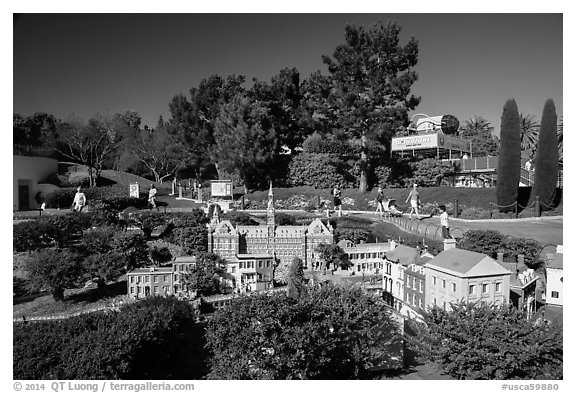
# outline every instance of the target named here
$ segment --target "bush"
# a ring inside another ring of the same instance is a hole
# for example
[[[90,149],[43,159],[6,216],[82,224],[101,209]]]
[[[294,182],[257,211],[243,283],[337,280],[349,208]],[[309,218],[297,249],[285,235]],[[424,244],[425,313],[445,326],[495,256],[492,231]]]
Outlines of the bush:
[[[417,335],[408,340],[409,347],[415,350],[423,359],[441,364],[450,375],[458,379],[487,379],[491,380],[528,379],[532,380],[551,379],[562,379],[563,351],[562,329],[543,323],[535,323],[522,313],[511,307],[462,302],[457,304],[453,302],[451,311],[445,311],[436,307],[424,314],[425,325],[417,323],[413,320],[408,322]]]
[[[195,324],[195,312],[188,303],[171,298],[154,297],[123,306],[119,312],[97,313],[58,321],[21,324],[14,324],[13,359],[13,378],[38,380],[53,379],[85,380],[98,379],[129,379],[133,380],[148,379],[201,379],[206,372],[204,344],[202,329]]]
[[[365,229],[355,228],[337,228],[334,232],[335,241],[336,243],[344,239],[352,241],[355,244],[365,243],[368,239],[370,235],[369,231]]]
[[[331,188],[337,183],[345,187],[355,184],[355,179],[350,173],[346,164],[328,154],[322,153],[307,153],[305,152],[293,157],[292,161],[289,166],[289,181],[292,186],[311,186],[317,188]]]
[[[466,250],[485,254],[493,258],[496,258],[498,252],[505,249],[505,237],[498,232],[493,230],[468,230],[463,236],[458,245],[459,248]]]
[[[470,207],[466,207],[468,208],[463,208],[461,213],[458,218],[467,219],[488,219],[492,218],[492,212],[488,210],[482,208]]]
[[[405,186],[416,182],[421,186],[426,187],[433,187],[440,186],[442,179],[446,178],[454,174],[454,168],[450,162],[445,162],[434,159],[422,159],[410,163],[412,170],[412,177],[405,179]]]
[[[289,226],[298,225],[295,217],[286,213],[278,212],[279,213],[275,213],[275,221],[276,225],[280,225],[284,226],[287,225]]]
[[[267,379],[271,380],[300,379],[367,379],[375,376],[376,371],[400,366],[393,360],[401,346],[396,323],[380,299],[367,295],[360,290],[330,285],[318,289],[309,288],[293,298],[284,293],[258,294],[239,298],[229,307],[217,311],[209,321],[206,333],[207,346],[211,354],[209,379]]]
[[[45,203],[48,208],[71,208],[76,190],[75,188],[61,188],[48,193],[45,197]]]
[[[13,247],[15,251],[30,251],[55,246],[64,247],[69,245],[69,243],[82,237],[82,231],[91,226],[91,216],[79,213],[73,213],[61,216],[40,217],[33,221],[26,221],[13,226]]]

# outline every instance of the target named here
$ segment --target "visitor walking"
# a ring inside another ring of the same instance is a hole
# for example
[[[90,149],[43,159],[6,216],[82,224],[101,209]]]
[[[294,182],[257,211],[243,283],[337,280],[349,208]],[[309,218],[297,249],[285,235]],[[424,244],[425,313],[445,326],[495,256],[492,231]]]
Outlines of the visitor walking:
[[[86,197],[85,195],[82,191],[81,187],[79,186],[73,200],[73,210],[79,212],[81,212],[86,204]]]
[[[36,195],[35,194],[35,199],[37,204],[40,209],[40,210],[44,211],[46,205],[44,201],[44,198],[41,191],[38,191]]]
[[[452,239],[452,237],[450,234],[449,224],[448,219],[448,214],[446,210],[446,206],[445,205],[441,205],[440,204],[439,209],[441,211],[440,218],[443,239]]]
[[[412,219],[412,214],[415,212],[418,218],[420,217],[419,211],[420,199],[419,194],[417,188],[417,183],[413,183],[413,187],[408,196],[405,202],[406,203],[410,202],[411,207],[410,210],[410,214],[409,218]]]
[[[381,216],[383,215],[384,207],[383,205],[384,201],[384,195],[382,187],[378,187],[378,191],[376,199],[376,214],[378,214]]]
[[[338,217],[341,217],[342,212],[341,193],[340,185],[336,185],[333,190],[332,192],[333,196],[334,206],[335,212],[338,212]]]
[[[532,158],[530,158],[526,161],[525,165],[525,169],[530,172],[533,170],[533,163]]]
[[[159,208],[157,207],[156,200],[157,189],[155,187],[153,183],[149,191],[148,202],[148,206],[150,210],[154,208],[156,208],[157,211],[159,211]]]

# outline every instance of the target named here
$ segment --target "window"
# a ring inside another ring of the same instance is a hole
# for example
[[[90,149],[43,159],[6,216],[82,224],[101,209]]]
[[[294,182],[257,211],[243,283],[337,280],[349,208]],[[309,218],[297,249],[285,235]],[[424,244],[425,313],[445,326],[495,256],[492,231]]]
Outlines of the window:
[[[159,293],[159,287],[158,286],[154,286],[154,293],[157,294]]]
[[[446,311],[446,302],[443,302],[443,310]]]
[[[423,302],[421,298],[418,300],[418,306],[419,308],[423,308]]]
[[[452,291],[455,292],[456,292],[456,284],[454,283],[451,284],[452,288]]]
[[[483,294],[487,294],[489,290],[489,284],[482,284],[482,292]]]
[[[134,283],[134,278],[132,275],[130,278],[130,283]]]
[[[177,274],[174,275],[174,280],[177,281],[179,280],[179,275]]]
[[[130,287],[130,293],[133,294],[134,292],[134,287]]]
[[[501,284],[502,283],[498,282],[496,283],[495,284],[495,292],[500,292],[501,290]]]
[[[442,281],[442,288],[446,288],[446,282],[443,278]]]
[[[551,294],[552,298],[558,298],[559,296],[559,292],[555,291],[552,291]]]
[[[231,273],[236,273],[236,267],[234,266],[232,267],[231,268]]]
[[[154,283],[158,283],[158,276],[154,276]]]
[[[145,276],[145,282],[148,282],[146,283],[150,282],[150,276]]]
[[[140,283],[140,276],[137,276],[136,279],[136,283]]]
[[[433,300],[433,304],[436,305],[437,305],[437,301],[435,297]]]
[[[164,282],[167,282],[168,280],[168,275],[164,275]]]
[[[137,288],[137,292],[138,294],[141,293],[141,287],[138,286]]]
[[[422,293],[423,293],[424,289],[423,288],[424,284],[423,286],[423,280],[419,280],[419,292]]]
[[[475,295],[476,291],[476,289],[475,285],[469,285],[469,295]]]

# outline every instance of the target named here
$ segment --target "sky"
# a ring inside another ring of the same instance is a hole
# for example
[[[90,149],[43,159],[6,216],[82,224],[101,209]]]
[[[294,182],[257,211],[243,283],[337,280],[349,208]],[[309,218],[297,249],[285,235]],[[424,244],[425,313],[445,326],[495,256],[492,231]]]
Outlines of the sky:
[[[410,115],[421,113],[431,116],[453,114],[462,122],[478,115],[492,123],[498,133],[503,106],[507,99],[514,98],[521,113],[533,115],[540,119],[545,100],[554,99],[559,118],[563,113],[563,14],[381,14],[377,13],[301,14],[15,14],[13,28],[13,112],[25,114],[43,111],[65,120],[72,114],[85,119],[96,113],[113,114],[134,110],[140,114],[144,124],[154,128],[160,115],[166,120],[169,116],[168,104],[175,95],[181,93],[189,96],[189,89],[213,74],[225,75],[238,74],[267,81],[285,67],[296,67],[304,78],[318,70],[328,73],[320,56],[332,55],[337,45],[344,43],[344,26],[351,23],[368,27],[378,21],[396,21],[402,27],[401,45],[413,35],[419,43],[418,80],[413,86],[412,93],[421,97],[421,103]]]

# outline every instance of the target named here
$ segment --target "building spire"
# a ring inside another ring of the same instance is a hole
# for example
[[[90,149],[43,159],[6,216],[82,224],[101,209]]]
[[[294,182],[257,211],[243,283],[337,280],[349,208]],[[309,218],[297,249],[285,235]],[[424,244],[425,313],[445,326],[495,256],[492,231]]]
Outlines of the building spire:
[[[270,181],[270,189],[268,195],[267,217],[267,225],[270,227],[274,228],[275,226],[275,215],[274,202],[274,198],[272,186],[272,181]]]

